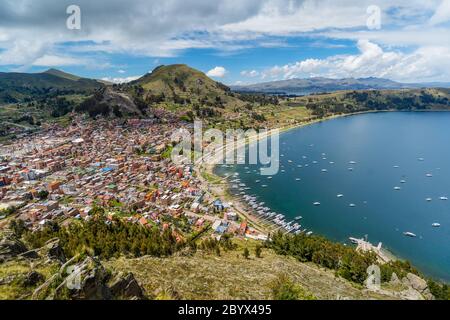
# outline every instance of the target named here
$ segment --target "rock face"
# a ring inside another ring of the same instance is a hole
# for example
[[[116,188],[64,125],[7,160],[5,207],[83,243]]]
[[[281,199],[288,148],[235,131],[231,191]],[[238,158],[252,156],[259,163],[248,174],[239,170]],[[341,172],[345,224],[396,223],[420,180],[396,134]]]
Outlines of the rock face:
[[[11,235],[7,235],[9,236],[6,236],[0,240],[0,262],[6,261],[19,255],[27,251],[29,251],[28,250],[24,244],[19,240],[13,236]]]
[[[145,295],[143,290],[139,285],[134,277],[131,273],[126,275],[120,274],[112,277],[110,273],[100,262],[97,258],[88,257],[77,263],[72,259],[62,266],[60,271],[34,291],[33,295],[33,299],[51,299],[60,300],[64,299],[85,300],[100,300],[123,299],[144,299]],[[56,287],[53,293],[50,289]]]
[[[48,258],[52,260],[56,260],[62,263],[66,263],[66,258],[63,250],[60,244],[60,243],[59,239],[52,239],[47,242],[45,248],[46,254]]]
[[[411,273],[408,273],[402,280],[403,284],[408,286],[412,289],[416,291],[426,299],[434,299],[434,298],[429,289],[428,286],[427,282],[423,279],[416,275]]]
[[[23,283],[24,286],[34,286],[41,282],[43,282],[45,279],[43,275],[35,271],[30,271],[26,276]]]
[[[123,273],[119,273],[111,282],[110,287],[112,293],[116,298],[129,299],[144,299],[145,295],[143,290],[137,281],[132,273],[129,273],[125,275]]]
[[[109,274],[97,259],[89,257],[77,264],[68,266],[62,275],[67,277],[64,280],[56,289],[54,299],[63,299],[65,298],[87,300],[105,300],[112,299],[112,295],[111,292],[106,284],[109,278]]]

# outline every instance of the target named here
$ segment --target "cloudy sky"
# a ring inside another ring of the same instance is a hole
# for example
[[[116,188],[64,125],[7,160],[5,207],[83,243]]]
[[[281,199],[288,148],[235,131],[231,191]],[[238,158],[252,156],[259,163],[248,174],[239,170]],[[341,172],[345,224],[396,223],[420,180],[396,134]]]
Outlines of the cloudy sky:
[[[102,78],[117,82],[131,80],[144,74],[161,64],[186,63],[227,84],[251,83],[298,77],[324,76],[333,78],[354,77],[383,77],[406,82],[450,81],[450,0],[314,0],[126,0],[0,0],[0,71],[38,72],[50,68],[57,68],[87,77]],[[80,29],[76,28],[77,17],[66,11],[70,5],[77,5],[81,11]]]

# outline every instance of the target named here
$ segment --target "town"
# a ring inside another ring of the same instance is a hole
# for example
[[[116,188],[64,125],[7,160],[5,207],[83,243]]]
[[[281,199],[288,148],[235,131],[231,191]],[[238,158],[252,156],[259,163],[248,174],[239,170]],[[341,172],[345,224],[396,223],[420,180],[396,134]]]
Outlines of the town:
[[[106,208],[107,220],[115,217],[149,228],[157,227],[163,230],[170,229],[178,241],[183,241],[192,231],[218,238],[225,233],[241,237],[265,240],[267,236],[249,226],[248,222],[233,209],[232,205],[213,195],[192,165],[175,165],[169,157],[172,145],[171,134],[184,125],[187,129],[190,125],[177,120],[161,121],[153,119],[103,120],[89,120],[77,116],[69,127],[65,128],[58,125],[50,125],[40,132],[22,136],[0,149],[0,222],[11,216],[21,220],[32,230],[41,228],[51,221],[65,226],[75,220],[90,220],[95,207]]]

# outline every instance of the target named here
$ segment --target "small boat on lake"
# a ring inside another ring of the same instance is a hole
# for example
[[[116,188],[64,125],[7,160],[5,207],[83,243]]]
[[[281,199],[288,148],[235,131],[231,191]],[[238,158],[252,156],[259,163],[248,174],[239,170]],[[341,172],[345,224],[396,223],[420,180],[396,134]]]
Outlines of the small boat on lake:
[[[319,206],[322,204],[319,202],[314,202],[313,205],[315,206]]]
[[[448,197],[444,196],[442,196],[438,199],[445,201],[448,200]]]
[[[393,190],[401,190],[401,188],[397,186],[393,188],[395,189]]]
[[[351,204],[350,202],[349,207],[355,207],[356,205],[352,203]]]
[[[416,234],[415,234],[411,232],[403,232],[403,235],[410,237],[416,237]]]
[[[342,194],[337,194],[337,198],[341,198],[345,195]]]
[[[432,223],[432,227],[440,227],[441,226],[440,223]]]

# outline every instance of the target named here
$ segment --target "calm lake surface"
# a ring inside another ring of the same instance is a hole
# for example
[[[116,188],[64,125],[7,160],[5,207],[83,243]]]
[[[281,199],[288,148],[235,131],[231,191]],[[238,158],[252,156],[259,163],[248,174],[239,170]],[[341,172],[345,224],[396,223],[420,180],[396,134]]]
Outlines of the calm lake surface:
[[[221,175],[237,172],[242,183],[249,187],[245,192],[256,197],[275,212],[284,214],[289,221],[300,214],[302,227],[333,240],[348,243],[348,237],[363,237],[368,234],[368,240],[374,244],[382,242],[383,246],[399,257],[410,260],[419,270],[438,279],[450,282],[450,200],[440,200],[441,196],[450,198],[450,112],[390,112],[357,115],[335,119],[288,131],[280,135],[280,172],[271,179],[260,175],[257,165],[218,166],[215,172]],[[418,236],[413,238],[402,234],[407,231],[412,232]],[[432,227],[432,223],[440,223],[441,227]],[[321,206],[314,206],[313,202],[320,202]]]

